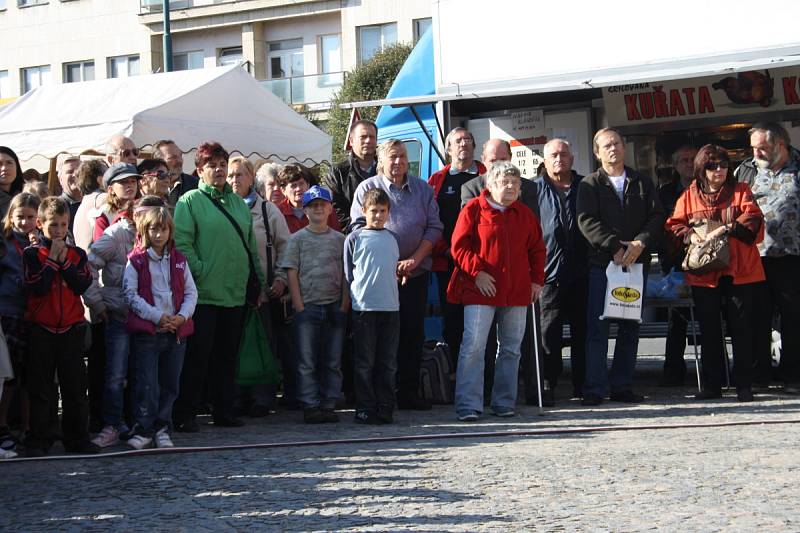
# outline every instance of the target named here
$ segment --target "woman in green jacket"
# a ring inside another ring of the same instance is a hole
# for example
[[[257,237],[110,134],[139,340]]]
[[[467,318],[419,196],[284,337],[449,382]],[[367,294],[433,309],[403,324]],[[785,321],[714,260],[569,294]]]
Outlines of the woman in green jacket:
[[[195,163],[200,182],[198,188],[181,196],[175,208],[175,245],[186,257],[198,289],[198,304],[194,315],[195,333],[188,341],[186,359],[181,378],[179,399],[175,402],[173,417],[176,431],[195,432],[199,429],[195,418],[203,398],[204,386],[208,378],[213,422],[218,427],[239,427],[244,423],[233,415],[234,381],[250,272],[250,257],[257,259],[256,244],[250,211],[245,202],[226,183],[228,154],[218,142],[206,142],[197,147]],[[256,274],[263,285],[263,272],[256,267]]]

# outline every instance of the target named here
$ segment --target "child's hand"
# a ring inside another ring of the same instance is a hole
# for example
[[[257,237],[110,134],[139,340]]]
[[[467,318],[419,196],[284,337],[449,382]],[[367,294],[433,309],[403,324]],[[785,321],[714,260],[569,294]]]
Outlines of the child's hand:
[[[40,243],[40,239],[38,233],[34,232],[32,232],[28,234],[29,241],[31,245],[37,245]]]
[[[63,262],[61,258],[62,254],[66,255],[66,245],[63,239],[54,239],[52,243],[48,257],[52,260],[58,262]]]
[[[186,318],[180,315],[173,315],[171,318],[171,322],[174,329],[174,331],[176,331],[186,322]]]

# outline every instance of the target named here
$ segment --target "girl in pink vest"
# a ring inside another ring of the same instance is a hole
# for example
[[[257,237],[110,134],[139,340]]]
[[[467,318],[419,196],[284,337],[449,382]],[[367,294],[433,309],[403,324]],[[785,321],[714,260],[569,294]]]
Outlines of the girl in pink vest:
[[[173,447],[169,432],[171,428],[173,404],[178,395],[187,337],[193,333],[192,315],[197,301],[197,290],[186,259],[175,247],[172,238],[175,227],[167,207],[136,207],[134,214],[140,244],[131,253],[124,273],[123,290],[130,308],[126,328],[131,334],[131,354],[134,376],[133,428],[128,444],[137,450],[147,447],[152,443],[157,447]]]

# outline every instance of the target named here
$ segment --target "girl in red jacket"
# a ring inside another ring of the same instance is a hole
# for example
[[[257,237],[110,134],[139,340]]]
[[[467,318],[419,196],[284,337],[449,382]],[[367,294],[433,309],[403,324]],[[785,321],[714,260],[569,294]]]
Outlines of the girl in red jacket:
[[[504,161],[495,163],[489,170],[485,190],[461,211],[452,236],[451,252],[456,266],[447,290],[448,302],[464,304],[464,333],[459,353],[457,372],[455,405],[459,421],[476,421],[483,408],[484,348],[493,319],[497,320],[498,351],[495,368],[495,377],[490,406],[496,416],[509,417],[515,414],[520,349],[526,323],[526,309],[538,296],[544,281],[545,248],[538,219],[528,207],[518,201],[521,185],[520,171],[512,164]]]

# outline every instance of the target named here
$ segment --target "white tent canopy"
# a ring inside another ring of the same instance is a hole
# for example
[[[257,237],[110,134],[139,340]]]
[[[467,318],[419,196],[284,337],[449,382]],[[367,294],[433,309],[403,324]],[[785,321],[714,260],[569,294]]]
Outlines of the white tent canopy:
[[[185,151],[207,140],[219,141],[227,150],[283,161],[295,160],[308,165],[331,159],[331,138],[290,108],[238,66],[225,67],[84,82],[42,86],[26,94],[13,103],[0,109],[0,144],[12,148],[24,162],[38,155],[51,158],[63,152],[76,154],[88,149],[104,152],[106,141],[114,134],[127,135],[139,147],[150,145],[161,139],[172,139]]]

